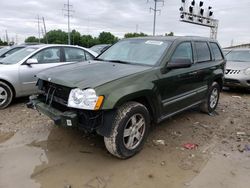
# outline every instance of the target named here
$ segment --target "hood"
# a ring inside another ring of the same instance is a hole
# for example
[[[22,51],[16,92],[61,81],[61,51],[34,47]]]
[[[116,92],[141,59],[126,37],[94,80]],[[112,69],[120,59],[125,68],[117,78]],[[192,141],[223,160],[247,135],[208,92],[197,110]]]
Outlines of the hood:
[[[250,68],[250,61],[248,62],[242,62],[238,61],[240,62],[234,61],[227,61],[226,65],[226,69],[241,70],[246,70],[244,69]]]
[[[37,77],[43,80],[46,80],[59,85],[63,85],[72,88],[79,88],[83,89],[88,88],[93,88],[118,79],[140,72],[144,71],[152,67],[144,66],[126,64],[114,63],[108,62],[90,61],[88,62],[84,62],[66,65],[61,66],[46,70],[38,74]]]

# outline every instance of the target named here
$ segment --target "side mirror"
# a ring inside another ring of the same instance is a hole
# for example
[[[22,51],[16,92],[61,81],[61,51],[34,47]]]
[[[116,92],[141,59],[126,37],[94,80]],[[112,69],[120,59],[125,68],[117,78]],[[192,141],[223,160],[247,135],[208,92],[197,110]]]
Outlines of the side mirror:
[[[26,63],[28,65],[34,64],[38,64],[38,60],[34,58],[31,58],[27,60]]]
[[[192,66],[192,63],[190,59],[173,59],[175,60],[171,60],[167,65],[167,68],[170,69],[176,69],[183,68],[187,68]]]

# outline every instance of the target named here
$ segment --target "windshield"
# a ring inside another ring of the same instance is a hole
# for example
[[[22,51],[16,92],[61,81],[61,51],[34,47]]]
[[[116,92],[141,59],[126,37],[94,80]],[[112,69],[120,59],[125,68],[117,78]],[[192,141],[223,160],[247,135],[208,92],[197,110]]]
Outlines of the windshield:
[[[28,48],[26,48],[22,49],[15,53],[1,60],[0,59],[0,63],[5,64],[15,64],[22,60],[27,56],[31,54],[33,52],[39,48],[30,47]]]
[[[250,49],[249,51],[247,50],[242,51],[244,50],[240,51],[232,51],[226,55],[227,60],[230,61],[235,61],[246,62],[250,62]]]
[[[7,51],[11,49],[12,48],[8,46],[6,47],[5,47],[1,49],[0,50],[0,56],[1,56],[7,52]]]
[[[226,55],[232,50],[223,50],[223,54]]]
[[[109,61],[125,62],[145,65],[155,65],[159,60],[162,56],[164,52],[169,48],[170,42],[168,41],[148,40],[142,39],[139,39],[135,40],[127,40],[121,41],[117,43],[111,47],[97,58],[99,59]]]

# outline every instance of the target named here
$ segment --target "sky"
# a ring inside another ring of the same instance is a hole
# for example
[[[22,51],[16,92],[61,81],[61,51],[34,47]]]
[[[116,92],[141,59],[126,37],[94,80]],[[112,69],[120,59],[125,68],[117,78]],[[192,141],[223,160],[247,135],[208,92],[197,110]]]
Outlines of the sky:
[[[121,38],[128,32],[143,32],[152,35],[153,25],[153,12],[148,11],[153,4],[153,0],[124,0],[70,0],[70,4],[74,5],[72,8],[74,11],[71,20],[71,29],[75,29],[84,34],[89,34],[96,36],[103,31],[108,31]],[[34,36],[38,37],[38,32],[37,19],[38,15],[45,18],[47,31],[54,29],[61,29],[67,32],[67,20],[62,10],[67,0],[27,0],[23,1],[17,0],[1,0],[0,11],[0,38],[4,39],[5,31],[7,29],[9,38],[22,43],[27,36]],[[234,44],[250,43],[250,0],[204,0],[204,7],[213,6],[214,18],[219,20],[218,41],[225,47]],[[184,23],[179,21],[180,15],[179,9],[181,5],[181,0],[165,0],[164,6],[161,2],[158,5],[158,9],[161,9],[161,13],[157,15],[156,35],[163,35],[172,31],[175,35],[196,36],[201,36],[210,37],[210,28]]]

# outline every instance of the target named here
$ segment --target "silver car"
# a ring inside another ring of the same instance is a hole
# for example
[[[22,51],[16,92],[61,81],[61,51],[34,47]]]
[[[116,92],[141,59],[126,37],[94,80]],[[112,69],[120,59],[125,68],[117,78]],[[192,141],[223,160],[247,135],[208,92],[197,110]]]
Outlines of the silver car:
[[[19,45],[15,46],[7,46],[0,49],[0,60],[20,50],[28,46],[26,45]]]
[[[225,81],[224,85],[228,87],[237,87],[250,88],[250,50],[249,48],[247,49],[234,49],[232,50],[226,55],[227,61],[226,69],[225,74]]]
[[[27,47],[5,58],[0,60],[0,109],[6,108],[11,102],[15,97],[29,96],[38,92],[36,85],[37,80],[35,76],[38,73],[46,69],[65,64],[84,61],[94,59],[97,55],[96,53],[88,49],[77,46],[61,45],[37,45],[33,46]]]

